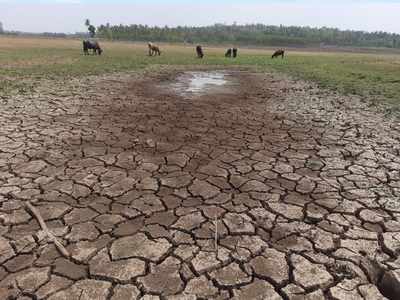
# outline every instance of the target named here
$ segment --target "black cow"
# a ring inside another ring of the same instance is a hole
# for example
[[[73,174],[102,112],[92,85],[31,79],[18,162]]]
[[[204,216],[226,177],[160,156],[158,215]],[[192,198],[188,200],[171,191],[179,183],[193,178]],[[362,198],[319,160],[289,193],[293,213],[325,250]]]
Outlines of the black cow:
[[[230,48],[226,51],[225,56],[226,57],[232,58],[230,57],[236,58],[237,56],[238,51],[237,48]]]
[[[100,46],[98,42],[96,41],[84,40],[83,43],[83,51],[85,55],[89,55],[89,49],[91,49],[93,50],[92,55],[99,54],[97,55],[101,55],[103,51]]]
[[[282,60],[284,57],[285,51],[282,49],[278,49],[280,50],[275,51],[272,56],[271,58],[274,59],[272,58],[276,58],[280,56],[281,56]]]
[[[233,58],[236,58],[238,54],[238,49],[237,48],[233,48],[232,50],[232,54]]]
[[[197,45],[196,48],[197,57],[199,58],[203,58],[204,57],[204,53],[201,45]]]

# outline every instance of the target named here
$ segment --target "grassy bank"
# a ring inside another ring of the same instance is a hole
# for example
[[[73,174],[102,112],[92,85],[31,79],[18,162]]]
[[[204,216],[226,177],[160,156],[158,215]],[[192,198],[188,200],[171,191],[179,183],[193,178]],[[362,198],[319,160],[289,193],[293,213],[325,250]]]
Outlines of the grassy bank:
[[[146,45],[142,44],[101,42],[105,51],[102,57],[82,55],[81,42],[76,40],[19,38],[0,37],[0,94],[15,89],[22,91],[31,88],[22,83],[26,79],[39,83],[41,78],[64,78],[113,72],[141,70],[151,66],[155,67],[159,65],[173,65],[178,66],[207,65],[220,67],[233,65],[247,67],[253,67],[260,71],[269,71],[274,70],[317,82],[321,85],[345,93],[377,95],[394,103],[400,102],[400,55],[379,53],[357,53],[302,51],[290,50],[285,60],[278,59],[270,60],[271,50],[253,49],[240,49],[239,58],[234,60],[223,57],[224,49],[205,47],[206,57],[202,60],[196,59],[193,46],[167,45],[162,45],[162,57],[148,57]]]

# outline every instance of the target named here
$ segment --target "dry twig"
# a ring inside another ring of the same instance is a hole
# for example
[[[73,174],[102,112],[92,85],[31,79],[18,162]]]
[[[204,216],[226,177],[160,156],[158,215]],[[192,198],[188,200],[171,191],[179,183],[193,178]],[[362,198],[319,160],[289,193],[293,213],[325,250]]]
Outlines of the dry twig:
[[[214,228],[215,226],[215,247],[216,255],[218,258],[218,228],[217,223],[218,225],[217,215],[215,215]]]
[[[41,228],[51,242],[53,242],[56,247],[61,254],[66,258],[70,257],[70,254],[62,244],[54,235],[48,228],[45,222],[40,214],[36,208],[28,201],[25,204],[25,206],[36,219],[38,222]]]

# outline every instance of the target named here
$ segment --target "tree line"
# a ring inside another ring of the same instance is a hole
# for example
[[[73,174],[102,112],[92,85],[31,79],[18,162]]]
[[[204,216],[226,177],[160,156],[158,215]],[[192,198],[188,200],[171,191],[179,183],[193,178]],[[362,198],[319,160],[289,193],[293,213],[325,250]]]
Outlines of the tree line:
[[[219,24],[208,26],[197,27],[191,26],[164,27],[135,24],[131,25],[110,25],[109,23],[95,27],[88,19],[84,22],[88,29],[89,37],[98,37],[113,40],[168,42],[175,43],[199,43],[222,44],[244,45],[261,46],[295,46],[299,47],[314,46],[339,46],[400,48],[400,34],[379,31],[373,32],[346,30],[325,27],[319,28],[295,26],[277,26],[260,24],[240,25],[235,24],[231,25]],[[48,32],[39,34],[32,34],[20,32],[5,31],[0,21],[0,34],[25,35],[40,35],[50,37],[87,37],[86,33],[77,33],[73,34],[57,33]]]
[[[379,47],[400,48],[400,34],[391,33],[379,31],[375,32],[371,32],[347,30],[340,30],[336,28],[330,28],[326,27],[318,28],[294,26],[276,26],[260,24],[244,25],[234,25],[216,24],[211,26],[197,27],[182,26],[174,27],[164,27],[141,25],[112,25],[108,24],[97,26],[97,36],[103,38],[114,40],[145,41],[196,43],[230,44],[264,46],[318,46],[322,45],[343,46],[372,47]]]

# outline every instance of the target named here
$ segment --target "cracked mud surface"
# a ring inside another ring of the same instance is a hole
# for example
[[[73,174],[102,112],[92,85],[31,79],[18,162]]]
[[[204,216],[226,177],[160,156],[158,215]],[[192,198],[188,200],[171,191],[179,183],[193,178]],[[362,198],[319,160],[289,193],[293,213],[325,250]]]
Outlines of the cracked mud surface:
[[[144,79],[134,75],[113,75],[63,83],[45,82],[32,97],[20,96],[1,100],[0,124],[0,299],[8,299],[291,299],[384,299],[379,289],[391,300],[400,289],[400,157],[400,125],[384,118],[380,113],[357,97],[340,96],[305,83],[269,74],[265,75],[241,71],[227,71],[236,84],[234,92],[205,94],[187,100],[162,86],[177,75],[169,72]],[[53,244],[46,241],[36,220],[24,208],[23,203],[29,199],[39,211],[49,227],[71,254],[71,259],[62,257]],[[215,224],[217,224],[218,252],[215,251]]]

